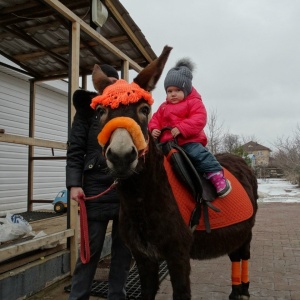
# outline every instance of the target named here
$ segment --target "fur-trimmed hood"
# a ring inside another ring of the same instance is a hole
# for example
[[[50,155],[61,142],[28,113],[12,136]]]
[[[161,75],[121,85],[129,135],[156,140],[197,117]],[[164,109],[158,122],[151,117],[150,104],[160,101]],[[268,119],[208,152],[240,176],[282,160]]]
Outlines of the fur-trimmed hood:
[[[91,107],[92,98],[93,98],[98,95],[96,94],[98,93],[94,92],[78,89],[80,90],[76,90],[73,95],[73,104],[77,112],[84,116],[89,117],[93,116],[95,112]]]

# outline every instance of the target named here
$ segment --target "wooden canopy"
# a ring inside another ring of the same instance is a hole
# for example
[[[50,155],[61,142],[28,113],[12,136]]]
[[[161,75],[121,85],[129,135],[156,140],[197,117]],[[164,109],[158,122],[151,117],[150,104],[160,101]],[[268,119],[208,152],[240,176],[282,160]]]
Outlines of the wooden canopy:
[[[92,20],[93,0],[18,0],[8,1],[0,0],[0,54],[17,64],[29,75],[39,81],[53,79],[68,78],[70,73],[70,63],[72,63],[72,55],[78,56],[79,75],[90,75],[95,63],[108,63],[120,71],[125,60],[129,63],[129,68],[138,71],[157,57],[139,28],[132,19],[127,11],[118,0],[96,0],[103,4],[108,13],[108,18],[102,27],[97,27]],[[80,39],[78,48],[74,48],[74,37],[71,32],[76,30],[75,23],[80,28],[78,34]]]

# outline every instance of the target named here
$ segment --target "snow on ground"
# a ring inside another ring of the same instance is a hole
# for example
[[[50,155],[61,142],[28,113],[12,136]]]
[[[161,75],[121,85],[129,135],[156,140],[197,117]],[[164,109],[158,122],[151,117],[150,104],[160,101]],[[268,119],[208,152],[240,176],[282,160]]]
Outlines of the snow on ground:
[[[267,179],[258,179],[258,190],[259,198],[258,202],[286,202],[290,203],[295,202],[300,202],[300,188],[295,185],[290,183],[290,182],[283,179],[277,179],[269,178]]]

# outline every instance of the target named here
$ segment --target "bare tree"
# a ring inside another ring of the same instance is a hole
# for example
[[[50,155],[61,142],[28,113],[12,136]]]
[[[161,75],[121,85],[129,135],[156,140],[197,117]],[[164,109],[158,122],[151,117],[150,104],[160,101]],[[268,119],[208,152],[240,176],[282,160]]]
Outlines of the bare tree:
[[[300,127],[298,124],[296,130],[292,137],[282,138],[278,138],[275,144],[276,149],[274,153],[274,162],[278,167],[282,169],[287,179],[292,180],[290,181],[297,183],[300,187]]]
[[[223,150],[224,152],[235,153],[237,152],[237,149],[241,147],[240,138],[238,135],[227,133],[223,138]]]
[[[213,154],[220,152],[222,147],[222,141],[224,134],[223,132],[224,130],[223,122],[219,123],[218,120],[218,114],[216,109],[214,109],[209,113],[208,118],[207,127],[205,127],[209,130],[205,133],[207,133],[208,142],[207,147]]]
[[[251,141],[259,143],[259,140],[255,137],[257,136],[253,135],[246,136],[243,135],[240,137],[242,144],[245,144]]]

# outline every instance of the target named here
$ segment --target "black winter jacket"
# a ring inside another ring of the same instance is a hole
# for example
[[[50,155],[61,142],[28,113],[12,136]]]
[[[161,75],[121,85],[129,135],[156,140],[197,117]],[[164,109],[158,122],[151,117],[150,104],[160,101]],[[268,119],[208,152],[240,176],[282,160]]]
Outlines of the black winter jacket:
[[[107,168],[106,161],[102,154],[102,149],[98,143],[97,138],[99,131],[99,124],[96,112],[90,107],[91,99],[96,96],[96,93],[80,90],[76,90],[73,96],[73,102],[76,112],[73,122],[67,153],[66,178],[66,185],[69,190],[72,187],[82,187],[86,196],[94,196],[106,190],[113,182],[113,178],[107,174]],[[112,219],[118,216],[119,203],[115,189],[95,200],[88,200],[85,202],[89,219]]]

